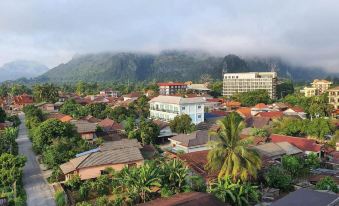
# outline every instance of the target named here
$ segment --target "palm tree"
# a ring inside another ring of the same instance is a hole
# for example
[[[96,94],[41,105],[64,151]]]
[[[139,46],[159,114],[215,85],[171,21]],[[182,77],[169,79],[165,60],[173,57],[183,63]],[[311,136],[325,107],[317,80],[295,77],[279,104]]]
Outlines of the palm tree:
[[[218,132],[212,131],[208,132],[210,136],[214,136],[218,138],[218,141],[210,142],[211,149],[208,154],[208,162],[206,168],[212,172],[219,172],[218,178],[226,176],[230,176],[234,179],[240,179],[246,181],[250,177],[256,178],[257,174],[257,170],[261,168],[261,161],[260,157],[256,151],[247,146],[252,142],[251,139],[240,139],[240,133],[244,127],[244,122],[238,119],[236,113],[231,113],[223,119],[216,122],[219,127]]]

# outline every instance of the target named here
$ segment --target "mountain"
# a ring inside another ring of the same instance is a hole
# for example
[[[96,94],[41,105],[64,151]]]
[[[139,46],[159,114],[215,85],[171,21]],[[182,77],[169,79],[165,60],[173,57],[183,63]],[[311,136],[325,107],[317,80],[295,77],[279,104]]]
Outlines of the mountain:
[[[19,61],[14,61],[3,65],[0,69],[0,82],[8,80],[14,80],[20,78],[29,78],[36,77],[46,72],[49,68],[44,65],[41,64],[36,62],[23,60],[17,60]]]
[[[297,81],[303,81],[315,78],[323,78],[330,75],[319,68],[309,68],[298,66],[294,66],[278,58],[260,58],[256,57],[248,58],[241,58],[233,54],[223,57],[213,56],[203,52],[179,51],[164,51],[159,54],[127,53],[108,53],[90,54],[77,56],[68,62],[60,65],[48,71],[44,74],[36,78],[35,81],[42,82],[50,81],[53,82],[75,82],[80,80],[96,82],[105,81],[142,81],[146,80],[169,81],[184,81],[191,80],[195,81],[199,80],[202,75],[208,74],[215,79],[222,79],[222,72],[238,72],[261,71],[270,71],[273,69],[278,72],[279,76],[285,78],[291,78]]]

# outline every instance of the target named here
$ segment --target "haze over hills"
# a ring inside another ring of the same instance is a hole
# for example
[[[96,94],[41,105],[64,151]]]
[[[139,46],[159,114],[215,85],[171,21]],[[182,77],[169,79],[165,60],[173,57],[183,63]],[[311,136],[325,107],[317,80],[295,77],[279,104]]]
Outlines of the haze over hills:
[[[8,80],[14,80],[20,78],[29,78],[36,77],[46,72],[49,68],[44,65],[37,62],[31,61],[21,60],[17,60],[19,61],[14,61],[3,65],[0,69],[0,82]]]
[[[142,81],[146,80],[167,81],[171,80],[175,81],[199,80],[203,74],[208,74],[215,79],[222,79],[222,72],[272,71],[272,68],[279,73],[279,77],[290,78],[296,81],[301,81],[310,80],[314,78],[324,78],[330,74],[319,68],[308,68],[300,66],[295,66],[284,61],[278,58],[241,58],[235,55],[229,55],[222,57],[213,56],[202,52],[178,51],[164,51],[159,54],[130,53],[106,53],[90,54],[77,56],[68,62],[60,65],[48,71],[44,74],[34,79],[37,82],[75,82],[80,80],[87,81]]]

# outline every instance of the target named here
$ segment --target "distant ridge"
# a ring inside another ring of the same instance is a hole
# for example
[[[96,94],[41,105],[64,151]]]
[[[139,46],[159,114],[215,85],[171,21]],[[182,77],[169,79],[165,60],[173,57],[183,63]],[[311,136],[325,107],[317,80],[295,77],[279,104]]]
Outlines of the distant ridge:
[[[36,77],[46,72],[49,68],[42,64],[33,61],[19,60],[17,61],[10,62],[6,64],[5,64],[1,67],[0,68],[0,82],[2,82],[8,80],[14,80],[20,78],[29,78]]]
[[[232,54],[222,57],[213,56],[203,52],[177,51],[164,51],[157,55],[153,54],[137,53],[128,52],[126,53],[104,53],[81,55],[75,57],[67,63],[60,65],[48,71],[42,75],[33,80],[37,82],[75,82],[80,80],[93,82],[110,81],[147,81],[151,80],[162,81],[184,81],[191,80],[195,81],[200,80],[201,76],[208,73],[213,79],[222,79],[222,72],[226,72],[270,71],[273,69],[278,72],[279,76],[285,78],[290,78],[296,81],[309,81],[314,78],[323,78],[332,75],[318,68],[309,68],[298,66],[294,66],[278,58],[248,58],[244,59]]]

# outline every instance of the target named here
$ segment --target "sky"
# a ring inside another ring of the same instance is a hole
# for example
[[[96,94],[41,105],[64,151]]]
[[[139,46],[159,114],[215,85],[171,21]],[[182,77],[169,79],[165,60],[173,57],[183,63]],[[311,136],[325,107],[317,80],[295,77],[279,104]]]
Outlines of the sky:
[[[69,61],[74,55],[81,54],[111,51],[115,52],[124,51],[157,53],[162,50],[176,49],[181,50],[203,50],[215,55],[236,54],[242,56],[278,56],[292,63],[301,65],[322,67],[330,71],[339,71],[339,1],[335,0],[283,0],[278,1],[268,0],[133,0],[0,0],[0,65],[14,60],[21,59],[38,61],[50,67]]]

